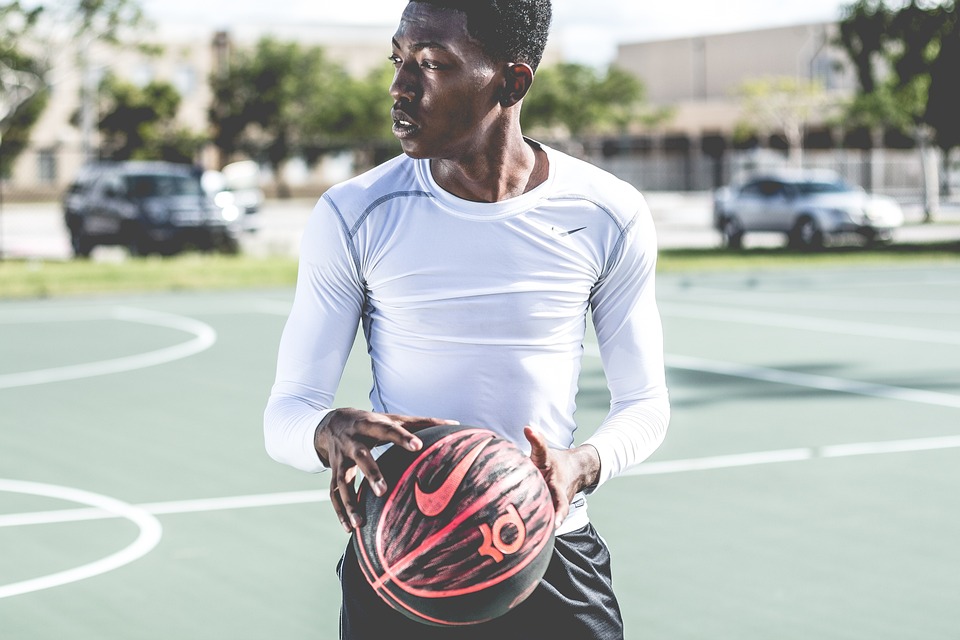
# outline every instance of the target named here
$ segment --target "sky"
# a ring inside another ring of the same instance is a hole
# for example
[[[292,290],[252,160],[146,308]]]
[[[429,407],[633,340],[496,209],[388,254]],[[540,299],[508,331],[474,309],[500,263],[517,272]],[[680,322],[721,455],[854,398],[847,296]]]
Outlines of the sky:
[[[599,65],[612,61],[618,43],[654,40],[747,30],[761,28],[838,20],[842,6],[849,4],[849,0],[703,0],[554,0],[553,36],[561,41],[565,56],[576,62]],[[187,23],[219,30],[259,24],[325,24],[395,25],[406,3],[402,0],[284,0],[277,2],[258,0],[141,0],[141,4],[148,16],[158,23]]]

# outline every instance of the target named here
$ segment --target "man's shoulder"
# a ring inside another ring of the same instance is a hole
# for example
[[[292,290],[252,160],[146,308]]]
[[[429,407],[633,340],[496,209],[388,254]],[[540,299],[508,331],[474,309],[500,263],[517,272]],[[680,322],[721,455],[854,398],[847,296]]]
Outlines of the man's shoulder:
[[[339,209],[348,209],[352,211],[362,211],[383,198],[399,193],[403,193],[419,189],[415,166],[415,161],[405,155],[400,155],[356,176],[330,187],[323,197]]]
[[[581,199],[601,208],[624,223],[641,211],[647,210],[644,197],[636,187],[606,170],[590,162],[555,150],[552,157],[557,164],[555,176],[555,188],[553,197],[559,199]]]

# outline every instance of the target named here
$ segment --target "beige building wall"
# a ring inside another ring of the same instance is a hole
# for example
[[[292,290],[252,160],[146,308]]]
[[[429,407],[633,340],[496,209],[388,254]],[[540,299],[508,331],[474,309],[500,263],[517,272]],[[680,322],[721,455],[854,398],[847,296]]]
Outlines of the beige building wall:
[[[615,63],[643,80],[647,90],[647,97],[655,106],[673,106],[676,115],[665,128],[689,134],[720,131],[731,133],[740,117],[736,91],[745,80],[774,76],[787,76],[817,80],[829,91],[847,94],[855,91],[856,79],[844,53],[831,43],[838,28],[834,23],[818,23],[753,31],[624,44],[619,46]]]
[[[734,91],[745,79],[778,74],[820,79],[829,90],[852,93],[856,81],[843,53],[830,44],[837,25],[822,23],[763,30],[624,44],[619,47],[615,63],[644,80],[649,100],[655,105],[673,107],[674,117],[657,133],[685,135],[693,139],[702,135],[731,136],[741,115]],[[172,83],[182,95],[180,123],[198,132],[205,132],[211,95],[207,79],[216,66],[213,31],[189,25],[169,25],[146,34],[143,40],[162,49],[161,55],[151,56],[131,48],[119,50],[97,45],[91,47],[90,58],[96,79],[109,69],[121,77],[141,85],[156,79]],[[32,133],[32,146],[19,157],[10,182],[13,188],[61,189],[72,177],[81,163],[81,131],[69,122],[79,107],[80,75],[76,65],[77,51],[67,44],[57,49],[49,79],[54,83],[48,106]],[[354,74],[364,74],[387,61],[395,24],[359,27],[308,24],[240,27],[228,33],[232,48],[248,48],[264,35],[325,47],[327,53]],[[554,38],[548,47],[543,64],[564,60],[564,42]],[[212,156],[203,160],[212,166]]]
[[[166,25],[140,35],[140,41],[161,51],[158,55],[150,55],[134,47],[116,49],[95,42],[88,52],[93,85],[108,71],[141,86],[155,80],[170,82],[182,96],[178,118],[181,124],[196,132],[204,132],[208,129],[207,113],[212,97],[208,80],[217,65],[217,53],[213,43],[218,34],[206,28],[189,25]],[[77,63],[79,53],[73,44],[66,41],[54,46],[53,67],[48,76],[52,92],[48,105],[31,134],[31,146],[20,155],[13,169],[9,187],[16,195],[48,197],[51,190],[58,193],[72,178],[83,163],[83,132],[70,121],[80,107],[81,75]],[[350,74],[363,75],[380,65],[387,65],[396,24],[361,26],[292,24],[288,25],[254,25],[235,28],[227,34],[230,48],[236,49],[253,47],[261,37],[271,36],[281,40],[323,46],[330,58],[344,65]],[[562,45],[553,42],[545,53],[544,64],[562,60]],[[213,167],[215,153],[204,154],[203,163]],[[384,109],[389,109],[389,97],[384,87]]]

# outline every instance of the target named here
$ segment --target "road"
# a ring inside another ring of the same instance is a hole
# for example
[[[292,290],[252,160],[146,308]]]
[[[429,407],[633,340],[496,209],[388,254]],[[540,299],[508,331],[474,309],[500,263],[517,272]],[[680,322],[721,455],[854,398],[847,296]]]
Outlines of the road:
[[[66,260],[72,255],[59,203],[7,203],[0,209],[0,254],[3,258]],[[654,192],[646,195],[657,226],[659,246],[664,249],[689,248],[711,248],[720,246],[720,235],[711,228],[711,195],[707,192],[684,193]],[[244,252],[257,256],[297,254],[300,237],[314,203],[309,200],[268,200],[261,211],[259,232],[245,234],[242,243]],[[905,206],[906,224],[895,232],[894,243],[918,243],[960,241],[960,204],[943,204],[937,223],[922,224],[922,212],[918,206]],[[755,234],[745,237],[745,247],[783,245],[783,238],[776,234]],[[116,257],[118,252],[107,247],[96,250],[94,256]]]

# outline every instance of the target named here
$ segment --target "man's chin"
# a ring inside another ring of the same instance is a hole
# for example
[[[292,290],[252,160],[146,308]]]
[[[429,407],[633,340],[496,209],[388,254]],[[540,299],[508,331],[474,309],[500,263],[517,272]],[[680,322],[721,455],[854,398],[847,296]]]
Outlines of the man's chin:
[[[426,153],[423,147],[406,140],[400,139],[400,145],[403,153],[413,159],[427,159],[431,157],[430,153]]]

